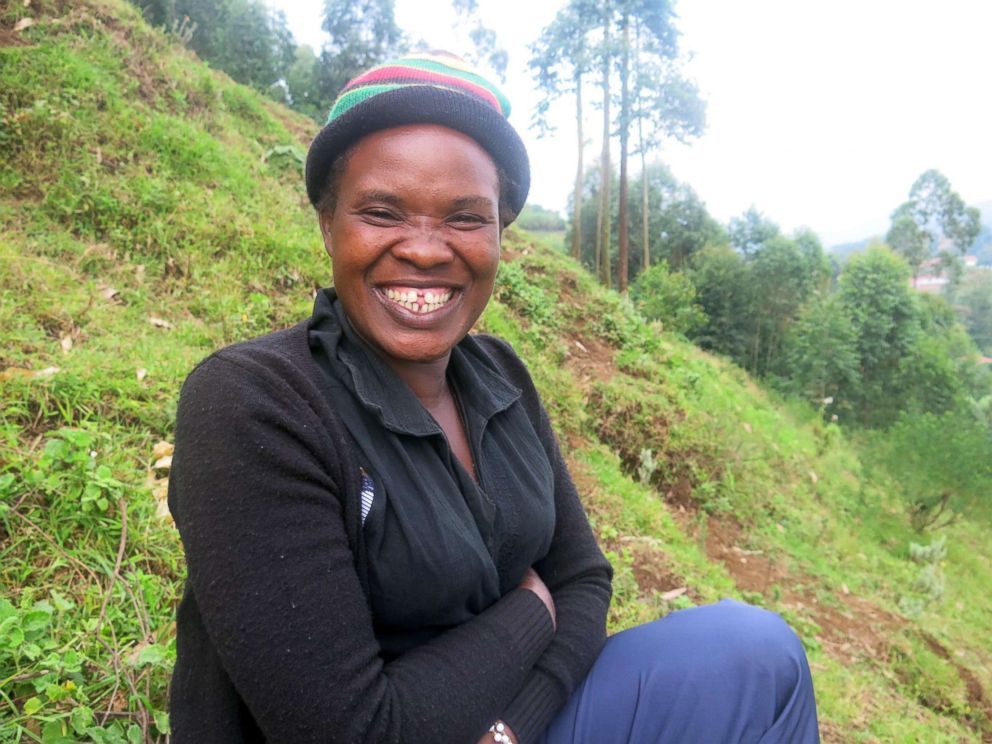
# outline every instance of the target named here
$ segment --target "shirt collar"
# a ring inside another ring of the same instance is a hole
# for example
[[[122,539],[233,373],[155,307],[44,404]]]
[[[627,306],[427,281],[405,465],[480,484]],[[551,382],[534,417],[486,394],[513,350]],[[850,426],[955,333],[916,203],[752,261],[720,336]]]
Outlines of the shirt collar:
[[[379,418],[385,427],[397,433],[419,436],[441,434],[441,428],[412,391],[395,373],[354,331],[332,287],[317,292],[309,333],[336,378],[352,392],[363,406]],[[521,391],[512,385],[499,373],[494,364],[471,336],[466,336],[452,351],[448,372],[461,395],[460,402],[487,421],[497,413],[510,407],[521,396]]]

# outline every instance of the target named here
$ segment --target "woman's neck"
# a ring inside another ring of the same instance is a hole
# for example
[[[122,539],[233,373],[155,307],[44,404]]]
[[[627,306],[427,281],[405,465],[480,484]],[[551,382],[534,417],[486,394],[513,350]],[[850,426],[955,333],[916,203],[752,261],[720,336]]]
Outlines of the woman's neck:
[[[450,394],[446,376],[447,368],[450,357],[450,352],[442,358],[428,362],[408,362],[392,359],[387,362],[400,379],[410,388],[426,409],[430,411],[449,398]]]

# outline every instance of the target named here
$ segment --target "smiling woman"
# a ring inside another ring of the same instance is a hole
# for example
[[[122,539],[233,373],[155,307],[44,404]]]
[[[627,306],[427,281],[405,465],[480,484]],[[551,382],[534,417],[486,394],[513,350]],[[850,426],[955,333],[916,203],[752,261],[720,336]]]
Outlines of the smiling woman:
[[[499,258],[499,184],[493,159],[470,137],[448,128],[430,124],[416,124],[375,132],[352,146],[346,157],[346,167],[338,182],[335,209],[318,215],[327,252],[331,256],[338,297],[356,332],[398,371],[409,363],[436,362],[440,380],[451,350],[468,332],[486,306],[493,289]]]
[[[763,610],[727,602],[677,613],[605,640],[611,569],[596,543],[543,407],[523,362],[502,340],[468,333],[490,298],[499,261],[501,231],[523,207],[529,185],[528,155],[506,118],[510,106],[493,86],[450,55],[416,55],[372,69],[347,85],[308,152],[306,184],[333,267],[334,287],[318,292],[312,316],[295,327],[218,351],[193,370],[181,391],[169,500],[187,555],[189,579],[178,613],[171,716],[174,744],[274,742],[489,744],[629,744],[645,742],[816,742],[816,717],[809,671],[800,643],[780,618]]]

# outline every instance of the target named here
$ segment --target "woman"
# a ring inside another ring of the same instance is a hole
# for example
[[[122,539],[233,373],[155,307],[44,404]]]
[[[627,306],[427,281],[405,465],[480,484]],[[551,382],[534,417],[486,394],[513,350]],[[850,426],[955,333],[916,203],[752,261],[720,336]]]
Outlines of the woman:
[[[815,741],[816,721],[806,660],[794,635],[772,614],[733,603],[687,611],[615,637],[603,648],[611,571],[595,542],[527,369],[504,342],[468,333],[490,298],[499,260],[500,234],[524,205],[530,179],[526,150],[506,118],[510,107],[497,89],[453,57],[425,53],[374,68],[345,86],[309,151],[305,181],[333,267],[334,287],[318,293],[312,318],[290,329],[222,350],[201,363],[182,387],[169,501],[186,550],[190,576],[178,616],[178,655],[172,690],[173,742],[514,742],[702,741]]]

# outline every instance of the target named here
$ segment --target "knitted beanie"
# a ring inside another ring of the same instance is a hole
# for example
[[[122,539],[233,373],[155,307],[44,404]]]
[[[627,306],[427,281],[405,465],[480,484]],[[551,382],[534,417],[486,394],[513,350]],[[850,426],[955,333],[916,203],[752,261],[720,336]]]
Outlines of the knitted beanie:
[[[316,206],[326,185],[327,174],[336,157],[363,137],[375,131],[408,124],[425,123],[439,124],[466,134],[482,146],[506,174],[510,183],[502,183],[503,196],[516,215],[522,209],[528,193],[530,180],[528,156],[522,140],[507,120],[511,105],[500,91],[456,56],[439,52],[414,54],[377,66],[354,78],[343,88],[331,109],[324,126],[311,143],[307,157],[305,178],[309,200]]]

